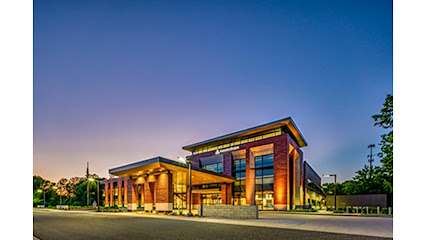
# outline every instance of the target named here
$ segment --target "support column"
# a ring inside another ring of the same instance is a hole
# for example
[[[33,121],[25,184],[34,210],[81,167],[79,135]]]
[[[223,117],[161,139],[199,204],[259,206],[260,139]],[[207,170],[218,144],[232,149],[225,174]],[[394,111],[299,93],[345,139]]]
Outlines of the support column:
[[[128,183],[128,179],[125,179],[124,182],[124,207],[127,207],[128,200],[127,199],[128,193],[128,189],[127,185]]]
[[[227,192],[226,183],[223,183],[221,186],[221,205],[227,205]]]
[[[287,139],[289,134],[286,134],[279,138],[274,143],[274,210],[289,210],[289,193],[288,195],[290,181],[289,176],[290,176],[289,171],[289,160],[288,143]]]
[[[255,171],[254,166],[255,168],[254,156],[249,147],[246,152],[246,204],[249,205],[256,205],[255,198]]]
[[[198,206],[202,204],[201,199],[201,194],[199,193],[194,193],[193,191],[191,199],[193,206],[192,205],[192,210],[198,209]],[[192,190],[199,189],[200,186],[192,186]]]
[[[127,205],[127,209],[132,211],[136,211],[137,209],[137,185],[136,185],[134,180],[130,179],[127,182],[127,186],[130,191],[127,191],[127,197],[128,201]]]
[[[114,190],[113,185],[113,181],[111,181],[110,184],[110,206],[114,206],[114,196],[113,192]]]
[[[158,211],[172,211],[173,209],[173,191],[172,178],[172,174],[168,173],[169,172],[165,172],[157,176],[157,180],[155,185],[156,189],[155,193],[156,195],[155,209]]]
[[[228,183],[227,185],[226,183],[227,189],[227,205],[231,205],[233,204],[232,201],[232,191],[233,185],[232,183]]]
[[[153,210],[155,197],[154,195],[155,189],[156,177],[154,176],[149,176],[145,178],[144,191],[144,209],[145,211],[149,211]]]
[[[104,204],[105,206],[109,206],[109,184],[108,180],[105,180],[104,185],[105,183],[104,194],[105,195]]]
[[[118,181],[118,206],[122,206],[122,181],[120,178]]]

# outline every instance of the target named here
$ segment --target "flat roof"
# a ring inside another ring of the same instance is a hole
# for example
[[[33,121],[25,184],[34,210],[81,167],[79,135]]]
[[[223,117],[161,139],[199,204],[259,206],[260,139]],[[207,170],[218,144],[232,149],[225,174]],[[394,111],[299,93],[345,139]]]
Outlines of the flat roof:
[[[257,133],[273,129],[279,127],[287,126],[294,138],[299,147],[304,147],[308,145],[307,141],[305,139],[300,131],[290,116],[286,118],[264,124],[253,127],[239,131],[228,134],[207,140],[196,143],[182,147],[182,149],[192,152],[192,151],[205,145],[208,145],[217,142],[218,144],[224,142],[233,138],[237,138]]]
[[[109,173],[116,176],[123,177],[136,177],[140,175],[147,174],[151,174],[158,171],[167,170],[186,173],[188,168],[188,164],[158,156],[156,157],[140,161],[115,168],[109,169]],[[237,179],[234,177],[200,168],[193,165],[191,166],[193,177],[194,183],[202,184],[217,183],[224,182],[229,183],[233,182]]]

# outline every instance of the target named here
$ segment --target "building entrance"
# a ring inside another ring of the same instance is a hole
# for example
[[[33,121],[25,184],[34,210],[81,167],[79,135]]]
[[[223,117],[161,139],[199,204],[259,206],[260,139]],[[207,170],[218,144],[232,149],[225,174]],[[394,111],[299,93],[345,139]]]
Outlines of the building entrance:
[[[221,195],[220,193],[218,194],[202,194],[201,197],[202,201],[202,205],[220,205],[221,203]]]

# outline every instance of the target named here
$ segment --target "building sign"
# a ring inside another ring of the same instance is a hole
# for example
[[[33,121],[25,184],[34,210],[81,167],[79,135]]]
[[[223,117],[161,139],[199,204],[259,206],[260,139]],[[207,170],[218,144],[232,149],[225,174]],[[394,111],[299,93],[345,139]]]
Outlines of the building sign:
[[[224,149],[216,150],[215,154],[218,155],[222,153],[231,151],[238,150],[239,148],[239,146],[235,146],[233,147],[232,147]]]

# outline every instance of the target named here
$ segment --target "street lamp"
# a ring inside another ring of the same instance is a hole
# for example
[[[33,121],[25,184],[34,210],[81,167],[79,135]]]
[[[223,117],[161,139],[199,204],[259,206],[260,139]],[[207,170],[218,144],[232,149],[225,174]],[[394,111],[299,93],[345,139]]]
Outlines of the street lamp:
[[[337,185],[336,181],[337,175],[335,174],[325,174],[327,175],[323,175],[323,177],[327,177],[334,176],[334,201],[335,209],[337,212]]]
[[[191,211],[192,204],[191,203],[192,185],[192,181],[191,170],[192,164],[190,160],[188,158],[184,159],[183,157],[179,157],[178,159],[186,162],[188,166],[189,184],[188,204],[188,211],[189,209],[187,216],[193,216],[192,212]]]
[[[38,189],[37,192],[41,192],[39,193],[43,192],[44,206],[45,207],[46,207],[45,204],[45,191],[40,189]]]
[[[87,180],[92,181],[96,181],[97,183],[97,207],[98,211],[100,208],[99,204],[100,206],[99,193],[99,181],[94,180],[96,179],[90,178]]]
[[[63,195],[59,194],[60,200],[60,209],[62,209],[62,196]],[[56,190],[59,188],[56,186],[51,187]]]

